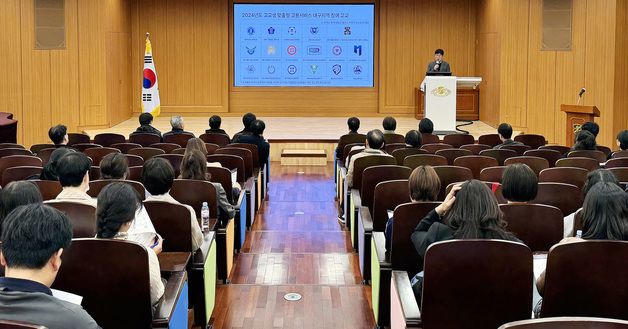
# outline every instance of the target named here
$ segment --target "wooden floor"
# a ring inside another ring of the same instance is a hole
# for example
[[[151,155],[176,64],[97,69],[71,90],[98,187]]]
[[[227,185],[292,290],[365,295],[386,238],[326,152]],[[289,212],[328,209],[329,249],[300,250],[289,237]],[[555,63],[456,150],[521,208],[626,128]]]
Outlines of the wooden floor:
[[[333,170],[331,162],[327,167],[283,167],[275,162],[271,168],[268,196],[240,253],[230,276],[231,284],[218,286],[216,306],[213,315],[213,328],[344,328],[357,329],[374,327],[374,321],[371,309],[370,287],[361,285],[357,254],[351,250],[349,234],[338,224],[334,193]],[[304,296],[300,301],[292,302],[284,300],[284,293],[296,292]]]
[[[272,140],[336,140],[347,131],[346,118],[334,117],[321,118],[317,117],[259,117],[266,123],[266,129],[264,135],[266,139]],[[83,131],[92,137],[99,133],[117,133],[127,136],[139,126],[137,118],[131,118],[113,127],[105,129],[88,129]],[[185,129],[198,136],[208,129],[208,117],[185,117]],[[475,121],[471,124],[460,128],[468,131],[477,139],[480,135],[496,133],[496,129],[480,121]],[[222,127],[230,136],[242,130],[242,124],[241,117],[222,117]],[[397,133],[404,134],[411,129],[418,129],[418,120],[412,117],[397,117]],[[360,131],[365,133],[373,129],[382,129],[382,123],[383,117],[362,117]],[[169,116],[164,115],[156,118],[153,125],[162,132],[170,131]]]

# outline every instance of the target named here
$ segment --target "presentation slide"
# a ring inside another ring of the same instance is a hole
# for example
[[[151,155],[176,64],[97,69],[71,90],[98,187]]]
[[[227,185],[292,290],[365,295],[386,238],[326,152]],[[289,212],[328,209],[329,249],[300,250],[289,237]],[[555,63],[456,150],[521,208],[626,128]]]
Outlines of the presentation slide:
[[[234,4],[233,48],[234,56],[234,86],[266,87],[270,86],[309,87],[373,87],[374,4],[352,4],[334,5],[312,4]]]

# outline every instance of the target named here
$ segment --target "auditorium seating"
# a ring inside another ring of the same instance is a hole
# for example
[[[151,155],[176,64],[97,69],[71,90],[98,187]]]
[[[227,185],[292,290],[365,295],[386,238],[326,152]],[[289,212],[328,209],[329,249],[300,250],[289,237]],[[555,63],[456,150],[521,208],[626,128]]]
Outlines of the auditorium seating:
[[[511,164],[519,163],[524,164],[531,168],[535,173],[538,176],[541,171],[545,169],[549,168],[549,162],[545,159],[540,157],[528,156],[519,156],[515,157],[509,158],[504,161],[504,165],[507,166]]]
[[[11,148],[18,148],[25,149],[25,147],[19,144],[13,143],[0,143],[0,149]]]
[[[35,154],[36,154],[42,150],[44,149],[53,148],[54,150],[55,146],[54,144],[35,144],[30,147],[30,151]]]
[[[526,145],[507,145],[509,146],[505,146],[501,149],[506,149],[515,151],[516,152],[518,156],[522,156],[525,152],[532,149],[530,146]]]
[[[596,160],[591,158],[581,157],[568,157],[570,158],[565,158],[557,160],[555,166],[558,167],[573,167],[582,168],[591,171],[599,169],[600,163]]]
[[[472,173],[474,179],[480,179],[482,170],[486,168],[493,167],[498,165],[497,159],[491,157],[476,155],[468,155],[466,156],[459,157],[454,160],[453,165],[456,166],[468,168]]]
[[[165,135],[163,138],[163,142],[166,143],[171,143],[180,145],[182,147],[186,147],[188,139],[194,138],[194,135],[190,134],[183,133],[181,134],[175,134]]]
[[[393,143],[391,144],[385,144],[384,149],[385,152],[392,155],[392,153],[396,150],[402,149],[406,149],[406,144],[404,143]]]
[[[187,328],[187,293],[188,292],[186,272],[162,272],[162,276],[166,278],[164,297],[159,301],[154,312],[151,304],[149,280],[149,270],[147,249],[133,242],[102,239],[74,239],[70,247],[64,250],[63,264],[52,287],[53,288],[69,292],[83,297],[82,306],[102,328]],[[121,255],[114,258],[110,255]]]
[[[80,152],[83,152],[88,149],[93,148],[102,148],[102,145],[97,144],[93,143],[79,143],[71,145],[71,147]]]
[[[528,146],[532,149],[537,149],[540,147],[545,145],[546,143],[545,137],[541,135],[531,134],[522,134],[514,137],[514,141],[517,141],[522,143]]]
[[[403,165],[412,169],[414,169],[420,166],[430,165],[431,166],[439,166],[448,164],[448,160],[444,157],[439,155],[429,154],[419,154],[417,155],[412,155],[405,157],[404,162],[403,160]]]
[[[428,152],[422,149],[416,148],[403,148],[399,149],[393,150],[391,155],[396,159],[398,165],[403,165],[404,163],[405,158],[412,155],[424,154],[428,154]]]
[[[628,167],[620,167],[618,168],[611,168],[609,169],[617,178],[620,182],[628,182]]]
[[[127,160],[128,166],[131,167],[139,166],[143,166],[144,162],[144,159],[141,157],[136,155],[126,154],[125,153],[125,157]]]
[[[507,230],[513,233],[534,252],[541,251],[548,251],[554,245],[563,239],[563,228],[564,216],[561,210],[556,207],[538,204],[501,204],[500,209],[504,215],[504,219],[507,223]]]
[[[550,205],[558,208],[562,211],[564,216],[571,214],[580,208],[581,208],[583,201],[583,197],[580,188],[574,185],[561,183],[546,183],[542,182],[538,184],[537,197],[531,202],[541,204]]]
[[[570,158],[573,157],[581,157],[595,159],[598,163],[602,163],[606,162],[607,158],[606,154],[600,151],[582,150],[575,150],[577,151],[573,151],[569,152],[567,156]]]
[[[27,155],[32,156],[33,154],[32,152],[23,148],[2,148],[4,149],[0,149],[0,158],[7,157],[5,156],[20,155]]]
[[[221,166],[227,168],[231,170],[237,170],[237,180],[244,188],[244,184],[246,180],[245,177],[245,169],[244,171],[245,166],[244,161],[241,157],[233,155],[227,154],[215,154],[207,156],[207,161],[211,163],[212,162],[217,162],[221,164]]]
[[[549,182],[564,183],[574,185],[580,188],[582,188],[586,180],[588,173],[585,169],[573,167],[557,167],[553,168],[550,168],[543,170],[539,173],[539,182]]]
[[[118,149],[121,153],[126,154],[128,153],[128,151],[134,148],[136,148],[143,147],[139,144],[135,143],[128,143],[124,142],[122,143],[115,143],[110,145],[110,147]]]
[[[491,166],[493,167],[488,167],[481,170],[480,173],[480,180],[483,181],[501,183],[502,181],[503,173],[506,167],[504,166]]]
[[[451,144],[437,143],[433,143],[435,144],[423,144],[421,147],[421,149],[423,149],[427,151],[427,152],[431,154],[435,154],[438,150],[454,148],[453,147]]]
[[[558,145],[547,145],[539,147],[539,149],[545,149],[554,150],[560,152],[562,156],[563,155],[566,156],[571,150],[571,148],[566,146]]]
[[[120,153],[120,150],[119,150],[115,148],[105,147],[101,147],[99,148],[92,148],[84,150],[83,153],[92,159],[92,164],[95,166],[99,166],[100,162],[102,158],[109,154],[114,153]]]
[[[421,133],[422,139],[422,144],[436,144],[441,142],[439,136],[434,134]]]
[[[533,264],[531,251],[525,245],[513,242],[497,240],[455,240],[435,243],[428,248],[425,259],[424,280],[420,313],[417,301],[413,298],[408,273],[401,271],[393,271],[391,285],[391,328],[420,327],[425,329],[436,328],[496,328],[502,324],[517,320],[529,319],[532,307]]]
[[[222,134],[210,133],[206,133],[201,135],[198,137],[206,143],[211,143],[219,145],[221,147],[223,147],[227,145],[231,142],[229,138],[229,136]]]
[[[38,157],[42,160],[42,164],[45,166],[48,163],[52,153],[53,152],[57,149],[55,148],[48,148],[40,150],[39,150],[36,155]]]
[[[619,150],[621,151],[616,151],[612,153],[612,158],[623,158],[628,157],[628,150]]]
[[[506,159],[517,156],[517,152],[512,150],[506,149],[489,149],[491,150],[487,150],[481,151],[479,155],[483,156],[487,156],[495,158],[498,162],[498,165],[503,166]]]
[[[121,182],[130,185],[137,193],[137,195],[140,200],[144,200],[146,196],[145,188],[141,183],[134,181],[128,180],[106,179],[108,180],[102,179],[91,181],[89,183],[89,189],[86,193],[93,198],[97,198],[99,194],[105,186],[115,182]]]
[[[181,164],[184,156],[179,154],[159,154],[154,157],[157,158],[162,158],[166,160],[171,164],[173,168],[175,173],[175,177],[179,177],[181,173]]]
[[[14,167],[23,166],[27,166],[44,167],[40,158],[34,156],[24,155],[14,155],[12,156],[8,156],[0,158],[0,178],[5,169]]]
[[[149,160],[151,158],[157,155],[166,153],[163,150],[155,148],[149,147],[141,147],[143,148],[138,148],[132,149],[128,151],[128,154],[135,155],[139,156],[143,158],[145,162]]]
[[[156,143],[150,145],[151,148],[155,148],[163,150],[166,154],[172,153],[172,151],[179,148],[184,148],[185,150],[185,146],[183,146],[183,147],[178,144],[172,143]]]
[[[628,321],[604,318],[582,317],[551,317],[547,318],[515,321],[500,326],[499,329],[563,329],[567,328],[572,329],[628,329]]]
[[[245,191],[241,191],[237,200],[233,199],[233,190],[231,172],[229,169],[222,167],[208,167],[207,171],[211,176],[211,181],[213,182],[220,183],[225,190],[226,196],[229,202],[234,205],[235,210],[234,223],[235,238],[234,243],[234,247],[236,251],[239,251],[243,245],[245,240],[245,235],[247,227],[247,218],[248,214],[247,209],[247,200]]]
[[[435,152],[435,155],[439,155],[444,157],[447,159],[448,165],[453,165],[455,159],[459,157],[465,156],[472,155],[472,151],[456,148],[453,148],[449,149],[445,149],[439,150]]]
[[[405,143],[405,138],[403,135],[397,134],[384,134],[385,144]]]
[[[449,144],[453,146],[454,148],[458,148],[463,145],[470,144],[474,144],[475,142],[474,138],[472,135],[466,134],[450,134],[444,136],[443,141],[444,144]]]
[[[229,147],[224,147],[216,150],[215,154],[225,154],[234,155],[240,157],[244,160],[245,168],[244,166],[245,179],[247,180],[253,176],[253,156],[251,151],[243,148],[233,147],[227,146]]]
[[[470,169],[462,167],[454,166],[450,166],[435,166],[434,169],[437,174],[439,178],[441,183],[441,188],[437,200],[442,201],[445,199],[447,186],[451,183],[462,182],[473,179],[473,174]]]
[[[609,147],[604,146],[600,145],[597,145],[596,148],[599,151],[603,152],[607,158],[611,155],[612,151]]]
[[[161,137],[159,135],[147,133],[133,133],[129,135],[129,141],[130,143],[134,143],[142,145],[144,147],[148,147],[153,144],[162,142],[161,141]]]
[[[620,167],[628,167],[628,158],[614,158],[612,159],[611,159],[606,162],[604,167],[607,169],[615,168]]]
[[[41,174],[43,168],[38,166],[17,166],[4,169],[2,175],[1,185],[5,186],[10,183],[15,181],[39,178]]]
[[[467,145],[463,145],[459,148],[471,151],[473,155],[479,155],[480,152],[484,150],[491,149],[492,147],[488,145],[482,144],[465,144]]]
[[[220,146],[216,144],[210,143],[205,143],[205,146],[208,153],[208,155],[214,154],[216,150],[220,148]]]
[[[548,149],[532,149],[534,150],[529,150],[525,152],[524,151],[524,156],[531,156],[543,158],[547,160],[549,165],[549,167],[554,167],[557,161],[563,157],[563,156],[559,151]]]
[[[488,146],[493,147],[494,147],[502,143],[502,142],[498,134],[485,134],[487,135],[483,135],[479,136],[478,140],[478,144],[490,145]]]
[[[126,143],[126,137],[123,135],[112,133],[100,133],[100,134],[95,135],[93,143],[101,145],[104,147],[109,147],[114,144]]]
[[[89,136],[85,134],[81,133],[68,133],[68,141],[67,146],[72,146],[76,144],[86,144],[91,143],[91,140]]]
[[[628,257],[628,241],[615,241],[593,240],[581,242],[556,245],[550,250],[547,261],[541,317],[574,316],[601,317],[628,320],[628,267],[625,262]]]
[[[142,166],[129,166],[127,180],[130,180],[140,182],[143,168]]]
[[[81,203],[66,201],[51,201],[46,203],[48,205],[59,210],[67,215],[72,225],[73,233],[73,238],[91,238],[95,237],[97,228],[96,217],[96,209],[94,206]]]

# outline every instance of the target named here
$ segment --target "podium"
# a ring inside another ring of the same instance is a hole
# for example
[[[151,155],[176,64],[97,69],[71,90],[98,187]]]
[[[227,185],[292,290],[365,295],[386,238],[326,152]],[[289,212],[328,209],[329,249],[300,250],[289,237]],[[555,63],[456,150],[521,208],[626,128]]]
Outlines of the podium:
[[[443,135],[456,133],[456,77],[452,76],[426,76],[421,84],[420,89],[425,93],[424,105],[425,113],[425,117],[430,119],[434,125],[434,134]]]
[[[565,104],[561,104],[560,109],[567,114],[566,123],[566,140],[565,145],[568,146],[573,145],[575,139],[575,135],[580,129],[581,125],[587,122],[593,122],[595,117],[600,117],[600,112],[596,106],[573,105]]]

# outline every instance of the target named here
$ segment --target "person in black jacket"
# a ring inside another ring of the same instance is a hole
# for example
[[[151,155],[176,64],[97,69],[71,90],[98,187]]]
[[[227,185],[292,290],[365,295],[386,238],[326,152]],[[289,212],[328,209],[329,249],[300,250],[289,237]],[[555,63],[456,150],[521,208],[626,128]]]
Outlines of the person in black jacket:
[[[193,136],[191,137],[195,137],[193,133],[184,130],[184,120],[182,116],[172,116],[170,120],[170,125],[171,123],[172,130],[163,134],[163,138],[166,139],[166,136],[172,135],[183,134],[187,134]]]
[[[160,131],[151,125],[154,119],[151,113],[143,113],[139,115],[139,119],[140,127],[138,127],[134,133],[146,133],[155,134],[161,137],[162,136]]]
[[[254,113],[247,113],[243,116],[242,120],[244,128],[243,130],[235,134],[232,139],[232,143],[238,143],[242,142],[239,139],[241,136],[252,135],[250,127],[251,123],[257,119]]]
[[[256,145],[258,150],[258,156],[260,167],[267,163],[269,156],[269,143],[264,139],[263,134],[265,127],[265,123],[261,120],[254,120],[250,125],[251,135],[241,135],[238,140],[239,143],[246,143]]]
[[[518,145],[523,145],[521,142],[515,141],[511,138],[513,133],[513,130],[511,125],[507,123],[503,123],[498,126],[498,134],[502,143],[498,145],[495,146],[494,149],[501,149],[507,146]]]
[[[210,128],[205,131],[206,133],[223,134],[228,136],[228,135],[225,130],[221,129],[221,117],[217,115],[214,115],[209,118],[209,124]]]

